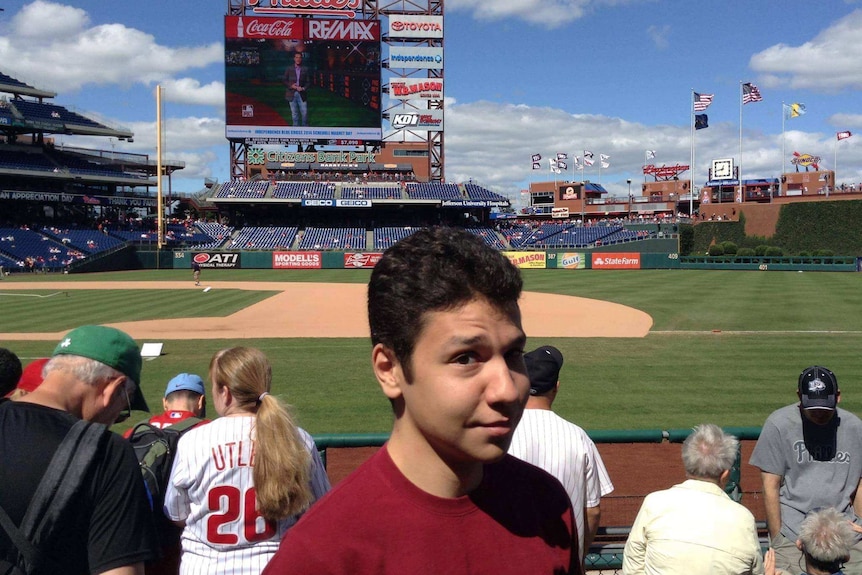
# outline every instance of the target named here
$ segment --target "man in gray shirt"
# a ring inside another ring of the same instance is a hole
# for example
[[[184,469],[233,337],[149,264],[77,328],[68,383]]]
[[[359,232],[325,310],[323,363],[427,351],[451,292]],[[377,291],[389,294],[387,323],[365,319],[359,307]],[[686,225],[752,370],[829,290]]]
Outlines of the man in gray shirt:
[[[776,551],[776,567],[794,573],[804,570],[801,551],[796,546],[801,522],[809,511],[833,506],[852,522],[862,511],[862,494],[858,489],[862,475],[862,421],[855,415],[837,407],[840,397],[837,379],[829,369],[813,366],[804,370],[798,380],[799,403],[780,408],[771,414],[765,422],[749,463],[761,470],[764,500],[771,546]],[[849,574],[862,574],[862,545],[857,537],[844,573]]]

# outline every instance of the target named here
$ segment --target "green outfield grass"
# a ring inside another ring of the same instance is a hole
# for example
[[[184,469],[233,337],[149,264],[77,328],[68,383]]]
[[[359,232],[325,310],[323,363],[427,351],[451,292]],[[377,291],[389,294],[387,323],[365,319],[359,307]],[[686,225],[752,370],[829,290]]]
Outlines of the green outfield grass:
[[[644,338],[529,338],[529,348],[548,343],[559,346],[566,358],[556,411],[590,429],[685,428],[707,420],[725,426],[759,426],[771,410],[794,401],[797,374],[806,366],[819,363],[836,371],[843,393],[842,406],[854,412],[862,412],[862,363],[859,352],[862,345],[862,273],[693,271],[577,271],[540,270],[523,273],[527,290],[575,295],[617,302],[641,309],[654,317],[653,333]],[[313,433],[387,432],[392,417],[387,401],[378,389],[369,366],[370,343],[364,338],[293,339],[165,341],[164,356],[144,364],[143,385],[150,406],[157,409],[166,380],[181,370],[205,374],[210,356],[220,348],[238,344],[256,346],[265,351],[273,363],[276,393],[295,407],[301,424]],[[332,270],[290,272],[258,270],[205,270],[205,281],[324,281],[367,282],[368,271]],[[69,306],[68,321],[83,323],[129,320],[129,306],[144,295],[127,291],[115,297],[104,291],[94,305]],[[56,277],[78,281],[190,279],[188,269]],[[6,326],[31,324],[38,314],[31,301],[8,304],[0,297],[0,331],[14,331]],[[56,342],[0,341],[26,359],[48,355]],[[168,298],[158,292],[149,307],[158,310],[186,292],[174,290]],[[192,302],[182,313],[212,315]],[[262,292],[246,292],[253,300]]]

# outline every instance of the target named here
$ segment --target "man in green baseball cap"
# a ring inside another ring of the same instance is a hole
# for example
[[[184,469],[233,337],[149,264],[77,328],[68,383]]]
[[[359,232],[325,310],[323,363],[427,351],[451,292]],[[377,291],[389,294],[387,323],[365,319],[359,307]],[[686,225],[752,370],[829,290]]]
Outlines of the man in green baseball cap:
[[[81,357],[96,361],[127,377],[123,387],[128,394],[127,409],[121,411],[118,416],[120,421],[129,416],[128,409],[150,412],[145,400],[139,389],[142,361],[139,348],[133,339],[127,334],[115,328],[95,325],[81,326],[70,332],[58,343],[53,352],[52,357],[65,356]]]
[[[44,379],[35,390],[16,401],[0,401],[0,459],[4,462],[0,475],[0,505],[16,525],[22,525],[30,502],[46,477],[53,478],[59,471],[74,470],[65,476],[76,485],[76,495],[66,500],[59,511],[52,508],[50,538],[29,542],[38,546],[44,565],[58,565],[52,571],[72,575],[109,572],[143,573],[145,563],[158,557],[158,543],[149,501],[131,445],[118,434],[102,431],[98,439],[89,441],[94,450],[84,469],[55,461],[54,454],[63,446],[65,437],[81,420],[110,425],[127,417],[131,409],[148,409],[138,389],[141,375],[141,359],[138,346],[128,334],[113,328],[98,326],[83,326],[68,333],[61,340],[43,369]],[[0,560],[20,557],[19,543],[0,536]]]

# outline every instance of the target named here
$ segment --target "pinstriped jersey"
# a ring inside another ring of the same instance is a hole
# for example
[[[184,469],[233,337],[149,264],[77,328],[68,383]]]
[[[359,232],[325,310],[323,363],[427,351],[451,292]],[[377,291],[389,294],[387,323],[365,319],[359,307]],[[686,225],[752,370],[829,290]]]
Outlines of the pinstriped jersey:
[[[570,498],[575,516],[582,559],[584,538],[584,508],[599,506],[601,497],[613,491],[613,485],[594,443],[582,428],[566,420],[549,410],[539,409],[525,409],[521,420],[515,430],[509,452],[516,457],[543,469],[558,479],[562,484]]]
[[[188,431],[180,440],[165,499],[165,513],[172,520],[186,522],[182,537],[181,575],[251,575],[260,573],[277,550],[281,539],[299,517],[292,517],[276,522],[266,520],[258,514],[252,472],[255,457],[253,437],[254,416],[221,417],[208,424]],[[326,473],[310,435],[300,428],[299,432],[311,456],[311,483],[315,501],[330,488]]]

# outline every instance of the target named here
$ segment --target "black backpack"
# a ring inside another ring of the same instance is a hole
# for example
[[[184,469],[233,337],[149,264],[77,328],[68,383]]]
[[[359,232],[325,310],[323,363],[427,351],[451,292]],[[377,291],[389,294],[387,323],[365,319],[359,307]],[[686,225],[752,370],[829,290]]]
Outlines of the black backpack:
[[[180,436],[203,420],[196,417],[191,417],[164,428],[156,427],[147,422],[138,423],[133,429],[129,439],[139,463],[143,478],[156,516],[162,515],[165,493],[168,483]]]
[[[0,506],[0,523],[18,550],[18,556],[15,564],[0,557],[0,573],[7,575],[27,575],[38,572],[63,573],[62,561],[47,555],[43,549],[52,550],[51,543],[52,534],[62,527],[58,519],[70,500],[79,495],[83,480],[109,432],[105,425],[79,420],[71,428],[55,453],[33,496],[20,526],[16,526],[4,509]]]

